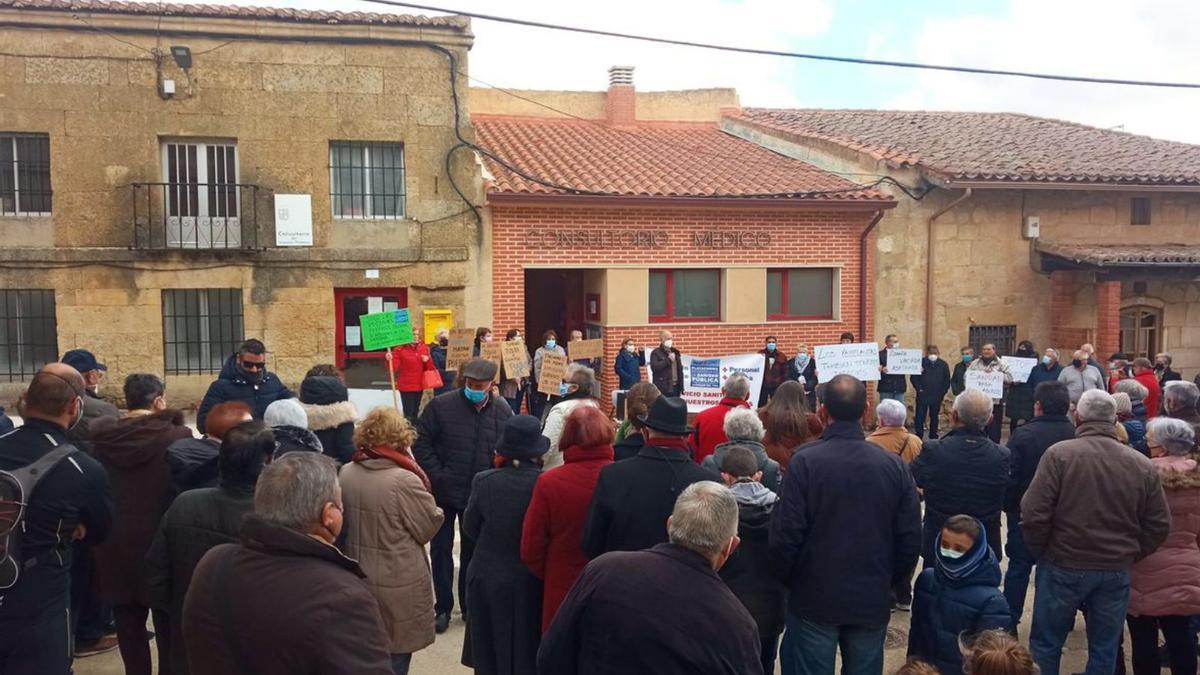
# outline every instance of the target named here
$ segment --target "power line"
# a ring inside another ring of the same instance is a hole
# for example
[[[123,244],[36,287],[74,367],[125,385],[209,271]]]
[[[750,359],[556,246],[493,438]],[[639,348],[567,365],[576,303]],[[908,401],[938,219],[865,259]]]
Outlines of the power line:
[[[1092,77],[1009,70],[862,58],[765,49],[708,43],[549,23],[393,0],[361,0],[370,3],[451,14],[455,14],[483,20],[537,28],[712,50],[850,64],[999,76],[1083,83],[1167,88],[1200,89],[1200,83],[1138,80],[1115,78]]]

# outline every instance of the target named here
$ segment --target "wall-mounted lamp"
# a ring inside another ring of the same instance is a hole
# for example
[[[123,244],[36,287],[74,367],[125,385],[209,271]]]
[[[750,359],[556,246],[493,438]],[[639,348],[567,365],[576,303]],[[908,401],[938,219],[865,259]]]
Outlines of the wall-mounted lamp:
[[[178,45],[169,47],[174,61],[179,68],[186,70],[191,68],[192,64],[192,54],[189,46]]]

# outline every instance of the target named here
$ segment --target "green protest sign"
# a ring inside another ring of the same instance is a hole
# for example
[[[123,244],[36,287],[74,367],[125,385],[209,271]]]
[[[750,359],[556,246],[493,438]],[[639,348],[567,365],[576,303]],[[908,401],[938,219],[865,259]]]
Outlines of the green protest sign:
[[[411,343],[413,339],[413,329],[408,308],[394,310],[362,315],[360,317],[362,344],[364,351],[373,351]]]

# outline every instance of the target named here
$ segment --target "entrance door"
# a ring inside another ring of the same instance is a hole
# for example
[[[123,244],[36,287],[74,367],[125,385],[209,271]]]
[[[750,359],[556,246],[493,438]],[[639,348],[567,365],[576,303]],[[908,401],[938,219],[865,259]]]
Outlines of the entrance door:
[[[407,307],[407,288],[339,288],[334,290],[336,324],[335,345],[337,366],[344,371],[344,377],[347,388],[376,389],[386,389],[390,388],[383,351],[364,352],[362,348],[360,317],[365,314]]]
[[[542,336],[546,330],[554,330],[558,337],[558,344],[566,344],[571,329],[583,329],[585,313],[583,292],[584,282],[584,270],[572,269],[559,270],[531,269],[525,271],[525,327],[526,342],[534,349],[543,345]],[[499,327],[504,331],[508,327]]]

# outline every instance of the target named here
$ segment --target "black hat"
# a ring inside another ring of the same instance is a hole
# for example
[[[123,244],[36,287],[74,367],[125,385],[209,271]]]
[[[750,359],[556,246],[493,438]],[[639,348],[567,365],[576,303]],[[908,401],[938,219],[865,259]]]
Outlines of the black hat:
[[[542,434],[540,419],[529,415],[515,415],[506,421],[496,448],[496,453],[510,459],[536,459],[541,457],[548,451],[550,440]]]
[[[460,367],[460,372],[463,377],[479,380],[490,381],[495,379],[497,372],[497,364],[493,361],[480,358],[472,358]]]
[[[682,436],[690,433],[694,430],[687,426],[688,417],[687,404],[681,397],[660,396],[653,403],[648,413],[639,417],[639,421],[645,426],[660,432]]]
[[[98,362],[93,353],[84,349],[74,349],[65,353],[62,358],[61,362],[72,367],[82,374],[89,371],[96,370],[107,371],[105,364]]]

